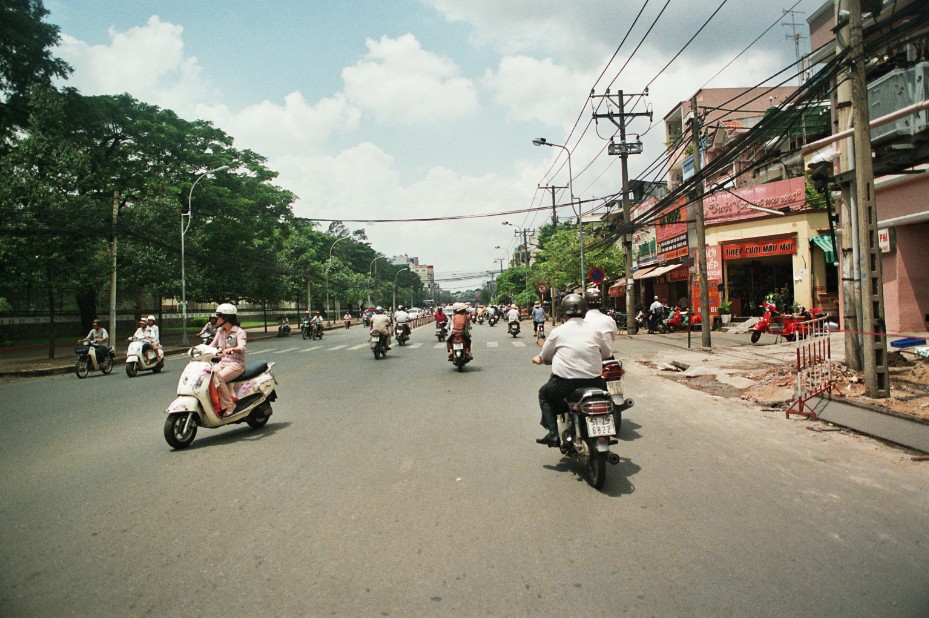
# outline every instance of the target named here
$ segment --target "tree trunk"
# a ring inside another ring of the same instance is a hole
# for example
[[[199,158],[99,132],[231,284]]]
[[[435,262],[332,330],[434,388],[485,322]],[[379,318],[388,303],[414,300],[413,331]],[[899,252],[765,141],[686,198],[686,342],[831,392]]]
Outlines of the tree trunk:
[[[48,359],[55,359],[55,306],[54,291],[52,281],[51,270],[46,266],[49,320],[48,329]]]
[[[75,297],[80,311],[81,331],[80,335],[88,332],[92,326],[92,321],[98,317],[96,303],[96,289],[88,286],[77,291]]]

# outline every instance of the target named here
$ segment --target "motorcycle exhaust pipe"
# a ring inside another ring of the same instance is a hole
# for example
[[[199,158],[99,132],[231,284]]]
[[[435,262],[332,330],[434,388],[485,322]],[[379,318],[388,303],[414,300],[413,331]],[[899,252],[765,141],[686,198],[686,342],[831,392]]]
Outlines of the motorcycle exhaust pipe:
[[[612,465],[616,465],[620,463],[620,458],[618,454],[614,453],[611,452],[608,456],[607,458],[608,462]]]

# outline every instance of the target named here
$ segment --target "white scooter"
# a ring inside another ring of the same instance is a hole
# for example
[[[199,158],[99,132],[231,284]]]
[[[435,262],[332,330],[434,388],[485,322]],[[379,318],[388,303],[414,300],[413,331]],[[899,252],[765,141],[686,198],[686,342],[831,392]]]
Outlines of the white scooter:
[[[260,360],[247,362],[245,370],[231,385],[238,401],[232,414],[224,417],[220,416],[219,380],[214,376],[215,365],[220,360],[219,349],[201,344],[188,351],[191,360],[180,377],[177,390],[177,397],[166,410],[167,416],[164,426],[164,435],[168,444],[176,449],[182,449],[190,445],[195,438],[198,426],[213,428],[244,422],[256,429],[264,427],[272,413],[271,402],[276,400],[275,386],[277,382],[270,369],[275,364]]]
[[[127,353],[125,370],[128,377],[134,377],[142,370],[150,370],[154,373],[160,372],[164,366],[164,353],[161,347],[152,345],[149,350],[143,352],[143,348],[146,343],[150,343],[147,339],[135,337],[131,337]]]

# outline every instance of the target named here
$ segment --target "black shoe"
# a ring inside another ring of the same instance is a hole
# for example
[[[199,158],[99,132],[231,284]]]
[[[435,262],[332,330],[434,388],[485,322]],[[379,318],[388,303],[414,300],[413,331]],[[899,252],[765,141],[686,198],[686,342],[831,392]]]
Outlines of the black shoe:
[[[543,445],[554,446],[558,444],[558,439],[557,435],[552,433],[548,433],[542,438],[536,440],[537,443]]]

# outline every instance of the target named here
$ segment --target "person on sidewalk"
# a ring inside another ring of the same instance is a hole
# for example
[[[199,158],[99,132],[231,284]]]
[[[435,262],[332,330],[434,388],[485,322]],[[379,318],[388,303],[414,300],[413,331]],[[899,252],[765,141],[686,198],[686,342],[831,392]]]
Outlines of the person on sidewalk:
[[[220,402],[220,415],[225,417],[233,413],[236,400],[232,388],[229,383],[245,371],[245,357],[247,338],[245,330],[239,326],[236,307],[229,303],[222,303],[216,309],[218,329],[211,345],[219,349],[221,357],[214,374],[221,383],[219,388]]]

